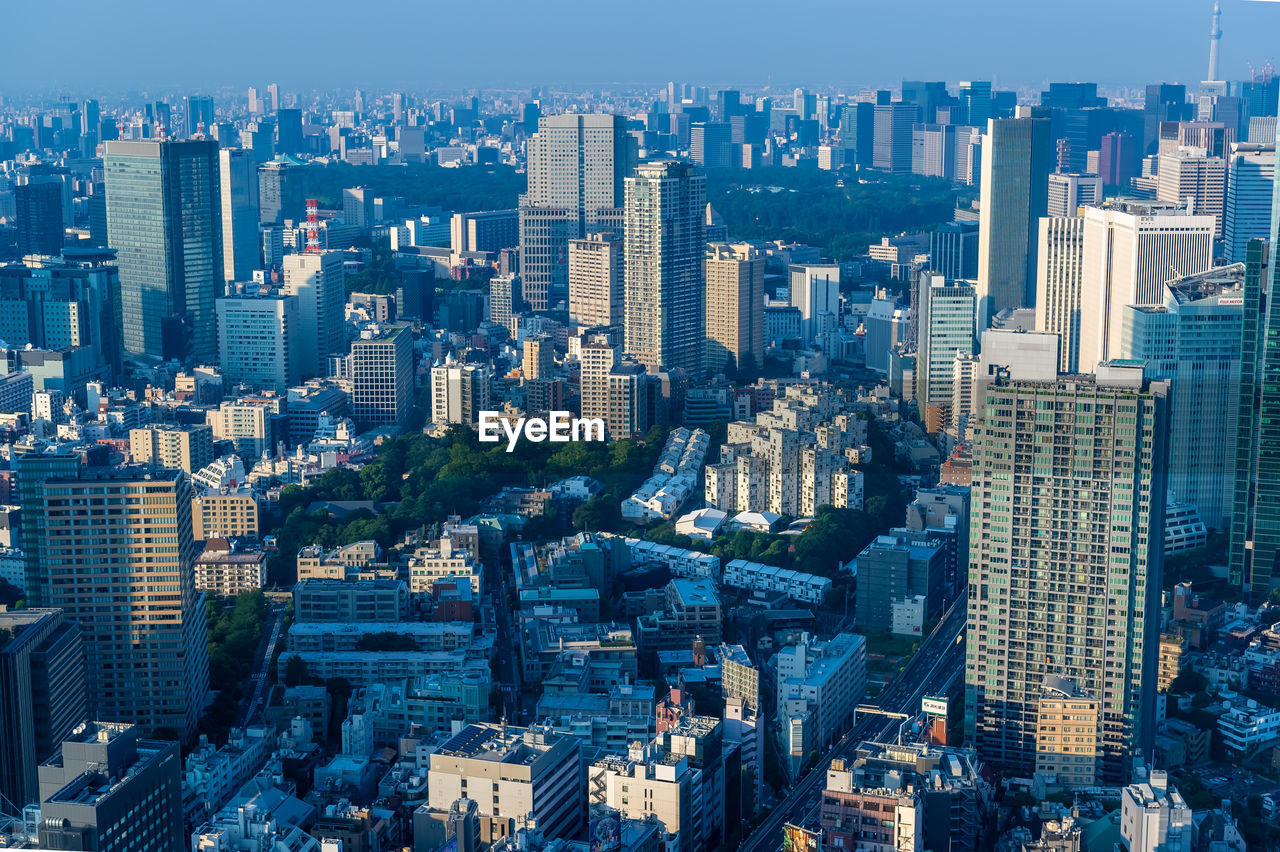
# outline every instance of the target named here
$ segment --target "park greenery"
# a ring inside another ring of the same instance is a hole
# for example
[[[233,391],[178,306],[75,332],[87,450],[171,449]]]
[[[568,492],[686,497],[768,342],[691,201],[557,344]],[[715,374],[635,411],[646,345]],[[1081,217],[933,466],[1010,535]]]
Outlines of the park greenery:
[[[798,168],[772,167],[760,169],[726,169],[707,172],[707,200],[720,214],[734,240],[781,239],[820,247],[824,256],[839,261],[865,254],[869,244],[886,235],[929,228],[952,219],[957,196],[949,182],[938,178],[867,171],[838,173]],[[307,191],[323,208],[341,209],[343,187],[366,186],[379,196],[403,198],[406,204],[438,207],[445,211],[473,211],[515,208],[526,187],[525,174],[505,165],[446,168],[428,164],[358,166],[338,162],[307,168]]]
[[[268,612],[268,604],[262,590],[245,591],[234,598],[207,597],[206,601],[210,686],[218,692],[218,699],[211,704],[201,722],[201,732],[211,735],[211,739],[222,740],[229,729],[239,723],[237,716],[247,679],[253,668]]]

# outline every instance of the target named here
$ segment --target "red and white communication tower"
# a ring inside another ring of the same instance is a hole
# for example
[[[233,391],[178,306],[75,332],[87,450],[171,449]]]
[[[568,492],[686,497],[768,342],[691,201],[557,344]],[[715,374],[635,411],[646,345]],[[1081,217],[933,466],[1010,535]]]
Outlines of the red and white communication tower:
[[[313,198],[306,201],[306,222],[304,227],[306,238],[304,253],[317,254],[321,252],[319,232],[318,201]]]

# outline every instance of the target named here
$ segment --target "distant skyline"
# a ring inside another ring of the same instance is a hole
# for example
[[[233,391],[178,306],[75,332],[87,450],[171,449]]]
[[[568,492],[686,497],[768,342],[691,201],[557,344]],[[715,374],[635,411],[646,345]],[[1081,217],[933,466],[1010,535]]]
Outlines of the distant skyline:
[[[52,7],[38,3],[11,4],[5,9],[7,62],[2,94],[14,96],[36,93],[81,97],[107,91],[205,91],[278,82],[283,90],[355,88],[408,90],[660,83],[670,79],[707,85],[894,86],[902,79],[996,79],[1004,88],[1034,87],[1051,80],[1090,80],[1108,87],[1136,87],[1159,80],[1196,85],[1207,73],[1212,0],[1086,0],[1051,6],[1025,0],[878,0],[759,2],[755,0],[697,0],[680,6],[680,15],[583,0],[492,0],[483,4],[416,2],[357,4],[332,0],[286,3],[238,0],[202,5],[144,0],[67,0]],[[1280,5],[1223,0],[1222,77],[1245,80],[1269,59],[1280,62],[1273,34],[1280,28]]]

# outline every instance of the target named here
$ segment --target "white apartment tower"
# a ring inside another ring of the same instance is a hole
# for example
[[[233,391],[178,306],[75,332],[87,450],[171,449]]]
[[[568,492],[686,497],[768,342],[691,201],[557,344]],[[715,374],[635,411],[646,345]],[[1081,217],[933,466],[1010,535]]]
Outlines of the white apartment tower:
[[[283,259],[284,281],[283,292],[298,297],[300,372],[304,378],[324,375],[330,354],[345,353],[347,349],[344,331],[345,277],[342,252],[324,251],[317,253],[303,253],[288,255]]]
[[[623,242],[620,236],[612,232],[591,233],[582,239],[568,240],[568,285],[570,321],[584,327],[621,325],[623,320],[624,289],[623,280]]]
[[[1036,331],[1058,334],[1060,349],[1058,368],[1061,372],[1071,374],[1078,371],[1080,347],[1084,218],[1071,216],[1041,218],[1039,222],[1036,296]]]

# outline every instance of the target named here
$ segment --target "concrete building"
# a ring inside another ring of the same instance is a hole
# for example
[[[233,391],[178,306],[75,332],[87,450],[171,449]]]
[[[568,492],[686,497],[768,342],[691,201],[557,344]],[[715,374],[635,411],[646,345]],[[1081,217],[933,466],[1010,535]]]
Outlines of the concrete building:
[[[978,222],[949,222],[941,224],[930,236],[930,270],[943,276],[947,281],[976,279],[978,272]]]
[[[581,744],[576,737],[549,732],[536,727],[518,728],[488,724],[472,724],[448,739],[430,757],[427,806],[434,810],[446,810],[457,800],[467,796],[478,803],[481,843],[491,844],[513,834],[526,818],[534,818],[546,838],[572,839],[582,830],[585,817]]]
[[[1135,756],[1145,753],[1153,735],[1159,589],[1151,580],[1159,576],[1165,489],[1167,385],[1143,382],[1140,363],[1100,364],[1096,378],[1069,376],[1053,382],[1017,382],[998,377],[985,388],[973,439],[972,528],[1001,530],[970,550],[969,624],[984,640],[968,647],[966,666],[966,739],[1003,772],[1028,775],[1034,770],[1035,738],[1040,692],[1048,666],[1103,702],[1099,767],[1103,784],[1123,781]],[[1021,472],[1039,472],[1053,487],[1053,499],[1029,496],[1042,486]],[[1109,646],[1101,641],[1108,630],[1129,637],[1125,643]],[[1047,446],[1040,437],[1051,432],[1064,438]],[[1116,532],[1097,538],[1090,531],[1104,526]],[[1098,604],[1082,611],[1081,595]],[[1044,582],[1054,582],[1057,594],[1046,593]]]
[[[723,578],[724,585],[754,592],[777,592],[795,601],[821,606],[831,589],[831,580],[828,578],[741,559],[730,560],[725,567]]]
[[[663,826],[666,848],[674,852],[695,852],[704,845],[703,824],[705,807],[701,771],[691,766],[688,756],[681,754],[660,753],[637,742],[625,756],[608,756],[594,762],[586,769],[589,803],[606,805],[629,818],[642,818],[653,813]]]
[[[88,722],[75,729],[62,743],[60,752],[39,766],[40,807],[39,846],[49,849],[96,849],[176,850],[186,848],[188,840],[184,833],[179,743],[141,739],[138,726],[122,723]]]
[[[461,364],[449,359],[445,363],[434,365],[431,370],[431,422],[436,423],[460,423],[474,426],[478,423],[479,413],[490,408],[490,371],[486,364]],[[584,409],[583,416],[591,416]]]
[[[516,208],[484,212],[454,213],[451,220],[450,241],[451,252],[455,255],[484,252],[495,254],[503,249],[519,246],[519,212]]]
[[[489,296],[486,307],[486,320],[505,328],[514,339],[518,331],[519,315],[523,314],[526,307],[523,294],[523,280],[520,275],[509,274],[493,276],[489,281]]]
[[[222,539],[211,540],[195,561],[194,574],[196,590],[223,597],[234,597],[243,592],[261,589],[267,586],[267,554],[260,545]]]
[[[254,270],[261,268],[261,242],[258,223],[260,216],[258,166],[254,151],[240,148],[223,148],[218,150],[223,263],[223,274],[226,282],[251,280]]]
[[[6,732],[0,740],[0,796],[14,804],[38,801],[39,793],[37,766],[51,755],[74,728],[88,717],[84,647],[78,625],[66,619],[59,609],[37,609],[0,611],[0,693],[7,697],[0,704],[0,729]]]
[[[360,427],[404,427],[413,410],[414,376],[412,331],[406,326],[382,325],[361,331],[361,337],[352,343],[350,356],[352,376],[351,411],[353,418]]]
[[[209,426],[203,424],[184,426],[158,424],[133,429],[129,431],[130,455],[133,462],[150,465],[154,467],[182,471],[190,476],[213,462],[213,432]]]
[[[977,328],[977,296],[975,288],[966,283],[948,284],[942,275],[923,275],[921,279],[918,322],[916,397],[928,432],[934,433],[951,428],[954,385],[954,362],[957,357],[968,358],[974,354]]]
[[[626,352],[651,371],[679,369],[692,379],[702,375],[705,319],[704,241],[705,179],[691,164],[674,161],[643,163],[625,182],[624,233],[624,332]]]
[[[1200,274],[1211,267],[1216,224],[1211,216],[1189,215],[1167,205],[1127,203],[1108,208],[1085,209],[1080,309],[1080,343],[1078,371],[1091,372],[1097,364],[1119,356],[1125,305],[1157,306],[1163,303],[1163,285],[1174,269],[1180,276]]]
[[[820,336],[838,327],[840,315],[840,270],[838,265],[791,265],[788,271],[789,295],[790,305],[799,309],[801,321],[800,333],[802,341],[810,345]]]
[[[346,340],[344,331],[345,275],[341,252],[326,251],[318,253],[300,253],[288,255],[283,259],[284,280],[283,293],[297,297],[299,370],[303,378],[325,375],[330,354],[346,353]]]
[[[255,539],[259,537],[259,516],[257,499],[252,489],[245,488],[236,490],[198,495],[192,499],[192,516],[193,536],[198,542],[216,538],[242,538]]]
[[[1068,788],[1093,787],[1098,783],[1101,707],[1100,702],[1070,679],[1048,674],[1044,681],[1037,711],[1035,771],[1056,776],[1057,781]]]
[[[525,282],[525,295],[532,311],[539,312],[550,308],[552,293],[562,297],[567,289],[567,240],[583,238],[588,232],[620,228],[624,194],[623,181],[631,174],[637,159],[637,140],[628,133],[624,116],[597,114],[567,114],[539,117],[538,130],[527,142],[528,189],[519,202],[521,272]]]
[[[1101,176],[1094,174],[1055,173],[1048,175],[1048,194],[1047,217],[1076,217],[1080,207],[1095,204],[1103,200],[1103,182]]]
[[[219,361],[225,380],[234,385],[244,385],[256,390],[273,390],[281,394],[300,382],[302,361],[302,335],[298,297],[284,294],[243,294],[218,298],[217,303]]]
[[[811,640],[806,633],[800,642],[779,650],[776,658],[777,716],[781,742],[785,748],[788,774],[794,775],[813,752],[833,743],[852,725],[856,706],[862,701],[866,684],[866,641],[862,635],[842,633],[826,641]]]
[[[1037,331],[1057,334],[1060,346],[1058,370],[1071,375],[1079,370],[1083,276],[1084,218],[1071,215],[1064,217],[1049,217],[1039,219],[1035,311]]]
[[[620,235],[613,232],[588,233],[583,239],[568,240],[567,279],[570,321],[584,327],[622,326],[624,307],[623,242]]]
[[[296,225],[304,218],[306,199],[304,193],[305,171],[302,163],[294,159],[283,157],[258,166],[260,221],[263,225],[270,224],[283,225],[287,220]]]
[[[296,620],[301,623],[391,623],[408,621],[410,613],[410,594],[408,584],[400,580],[367,580],[303,579],[296,584],[292,593]]]
[[[254,461],[274,448],[274,417],[277,407],[267,400],[248,398],[222,401],[217,409],[211,409],[206,412],[206,419],[215,440],[230,440],[235,444],[235,453],[243,459]]]
[[[1270,239],[1271,202],[1275,171],[1275,144],[1238,144],[1232,146],[1228,166],[1226,198],[1223,219],[1224,255],[1227,262],[1245,262],[1247,244],[1250,239]]]
[[[893,607],[905,600],[923,597],[924,619],[934,618],[941,609],[944,602],[946,583],[946,555],[941,547],[914,543],[894,535],[881,535],[866,546],[856,557],[857,592],[855,600],[856,626],[865,633],[889,631],[893,625]]]
[[[1223,234],[1223,215],[1226,196],[1227,162],[1222,156],[1207,156],[1204,149],[1180,147],[1176,151],[1160,154],[1157,187],[1157,199],[1174,204],[1182,204],[1190,201],[1197,215],[1213,216],[1213,236],[1220,239]]]
[[[1039,218],[1048,214],[1048,176],[1052,169],[1053,156],[1050,119],[1031,112],[1024,116],[1020,114],[1017,118],[990,118],[982,143],[978,276],[979,328],[986,328],[991,317],[1006,309],[1034,306],[1034,285],[1038,263],[1037,231]]]
[[[1150,770],[1149,778],[1126,786],[1122,792],[1120,832],[1125,848],[1131,852],[1191,852],[1195,831],[1191,810],[1176,789],[1168,784],[1167,775],[1164,771]]]
[[[864,787],[856,785],[853,773],[845,769],[844,760],[835,760],[827,771],[827,781],[822,793],[820,817],[824,838],[829,838],[834,848],[877,850],[920,850],[926,848],[922,841],[925,812],[921,789],[912,785],[877,787]]]
[[[706,339],[704,345],[704,368],[707,375],[715,375],[729,370],[750,373],[763,367],[764,359],[764,275],[765,259],[756,248],[748,244],[708,243],[704,260],[704,269],[706,285]]]
[[[877,170],[895,173],[909,173],[912,168],[912,144],[913,130],[919,119],[919,108],[915,103],[892,102],[874,104],[873,112],[872,167]]]
[[[522,375],[526,381],[552,378],[555,365],[554,358],[554,341],[551,335],[545,334],[531,334],[525,336],[521,343],[522,357]]]

